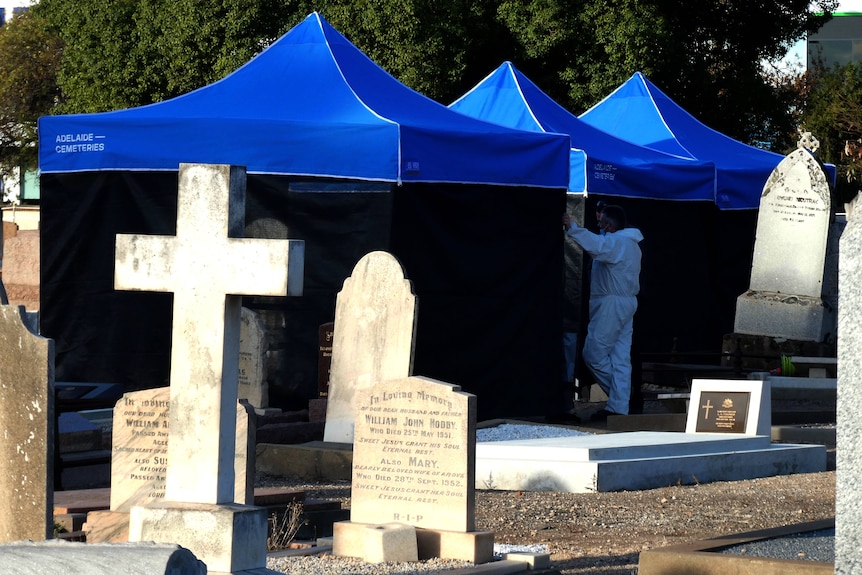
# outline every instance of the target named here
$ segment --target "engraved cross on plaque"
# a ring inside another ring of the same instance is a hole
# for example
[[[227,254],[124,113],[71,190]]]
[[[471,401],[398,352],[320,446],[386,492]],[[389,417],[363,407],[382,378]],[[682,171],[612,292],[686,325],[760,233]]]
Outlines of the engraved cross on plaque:
[[[223,165],[180,164],[177,236],[116,235],[115,290],[174,292],[170,385],[170,430],[165,498],[169,501],[220,504],[234,501],[234,466],[241,295],[302,295],[303,283],[304,241],[243,239],[246,187],[245,168]]]
[[[704,419],[708,419],[709,415],[709,410],[716,406],[711,406],[711,400],[707,400],[706,404],[701,407],[704,411]]]

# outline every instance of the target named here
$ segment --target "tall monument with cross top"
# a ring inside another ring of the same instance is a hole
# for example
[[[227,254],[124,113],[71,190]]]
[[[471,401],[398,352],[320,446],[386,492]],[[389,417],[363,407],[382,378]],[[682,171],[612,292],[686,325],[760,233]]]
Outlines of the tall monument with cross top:
[[[174,293],[170,385],[170,430],[164,506],[181,511],[183,504],[204,504],[229,508],[234,500],[234,458],[241,306],[241,295],[300,296],[303,289],[304,242],[243,238],[246,188],[245,168],[223,165],[180,164],[178,210],[176,236],[117,235],[116,243],[115,289],[166,292]],[[191,549],[214,571],[233,572],[238,569],[229,549],[222,565],[212,566],[223,559],[202,557],[192,541],[177,541],[175,532],[164,536]],[[158,525],[149,532],[146,519],[136,525],[133,509],[130,539],[135,535],[147,540],[161,540]],[[260,558],[255,555],[242,569],[259,567]],[[265,516],[262,543],[265,564]]]

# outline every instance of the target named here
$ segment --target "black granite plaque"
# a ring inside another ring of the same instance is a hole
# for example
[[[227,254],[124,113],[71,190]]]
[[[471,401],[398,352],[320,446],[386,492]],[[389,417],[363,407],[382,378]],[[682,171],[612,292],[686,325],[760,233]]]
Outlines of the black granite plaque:
[[[704,391],[700,395],[697,420],[695,428],[695,432],[726,433],[744,433],[748,416],[751,392],[708,392]]]
[[[318,368],[318,393],[321,398],[328,397],[328,392],[330,373],[332,358],[332,351],[334,328],[334,323],[330,322],[321,325],[319,328],[319,345]]]

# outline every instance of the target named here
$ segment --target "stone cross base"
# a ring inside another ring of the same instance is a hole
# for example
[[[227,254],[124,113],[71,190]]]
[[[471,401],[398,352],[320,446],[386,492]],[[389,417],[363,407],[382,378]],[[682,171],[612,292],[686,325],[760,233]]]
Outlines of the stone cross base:
[[[737,298],[737,306],[735,319],[734,332],[743,334],[764,335],[798,340],[819,342],[824,340],[824,325],[833,325],[834,321],[825,322],[834,313],[827,310],[821,298],[767,292],[749,291]]]
[[[415,531],[415,538],[418,560],[438,558],[462,560],[480,564],[490,562],[493,558],[494,533],[490,531],[479,531],[463,532],[418,528],[402,524],[395,524],[377,525],[347,521],[333,523],[333,555],[359,557],[369,562],[373,562],[369,557],[377,557],[387,544],[405,536],[408,531]],[[391,534],[391,542],[386,536],[387,529]],[[396,525],[401,529],[394,529]]]
[[[239,574],[245,571],[266,568],[267,519],[266,508],[234,504],[211,504],[170,502],[166,501],[148,505],[147,507],[134,506],[130,512],[129,541],[147,541],[175,543],[190,550],[195,556],[206,564],[209,573]]]

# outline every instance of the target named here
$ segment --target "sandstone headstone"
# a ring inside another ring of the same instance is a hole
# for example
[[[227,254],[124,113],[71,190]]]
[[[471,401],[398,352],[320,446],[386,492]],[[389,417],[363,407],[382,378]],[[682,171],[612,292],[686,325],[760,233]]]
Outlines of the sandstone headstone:
[[[265,564],[267,522],[264,508],[234,504],[236,423],[241,295],[302,295],[304,242],[242,238],[245,215],[246,178],[244,168],[224,165],[180,164],[176,236],[117,235],[115,289],[173,292],[173,318],[170,387],[170,433],[164,502],[130,508],[129,539],[177,543],[191,550],[214,572],[231,572],[262,568]]]
[[[135,505],[145,505],[165,499],[165,484],[168,461],[168,446],[170,426],[170,389],[166,387],[127,393],[117,402],[114,411],[112,438],[111,489],[110,511],[127,512]],[[253,484],[249,487],[249,481],[254,475],[254,450],[249,451],[249,436],[253,436],[253,428],[247,408],[241,401],[236,410],[235,502],[245,504],[253,504]]]
[[[378,383],[358,395],[353,462],[353,480],[351,492],[351,521],[363,523],[401,522],[419,527],[456,531],[472,531],[475,527],[475,440],[476,396],[460,391],[460,387],[417,376]]]
[[[721,433],[771,437],[771,393],[769,381],[756,380],[737,380],[695,379],[692,383],[687,420],[686,433]]]
[[[358,393],[351,489],[351,521],[333,524],[333,554],[362,557],[367,561],[376,561],[385,556],[380,539],[369,536],[369,525],[385,529],[394,523],[415,528],[418,559],[441,557],[484,563],[493,558],[493,532],[475,530],[475,504],[476,396],[460,391],[460,387],[421,377],[413,376],[379,383]]]
[[[36,335],[28,330],[23,320],[25,313],[23,306],[0,306],[0,453],[0,491],[2,495],[0,506],[0,541],[39,540],[51,538],[53,533],[54,409],[54,342]]]
[[[778,164],[765,185],[759,209],[751,277],[749,290],[738,298],[734,331],[738,333],[781,337],[804,341],[822,341],[825,331],[834,332],[825,323],[826,311],[823,304],[824,265],[831,217],[830,191],[825,174],[817,160],[807,149],[797,149]]]
[[[862,443],[862,420],[859,413],[859,407],[862,402],[862,388],[857,383],[862,380],[862,324],[859,320],[862,315],[862,210],[848,210],[848,222],[840,241],[840,263],[839,270],[840,302],[838,313],[840,337],[837,342],[838,356],[836,482],[836,503],[835,574],[840,575],[853,575],[862,572],[862,493],[859,487],[862,483],[862,459],[859,454]],[[859,206],[859,196],[852,205]]]
[[[416,320],[416,298],[400,264],[392,255],[381,251],[368,253],[359,260],[337,297],[331,368],[324,440],[329,442],[352,443],[354,438],[355,402],[358,394],[379,382],[407,377],[412,374]]]
[[[238,388],[238,398],[247,399],[254,408],[267,408],[269,404],[269,393],[266,374],[266,355],[268,347],[266,330],[263,322],[257,313],[243,306],[241,313]]]

